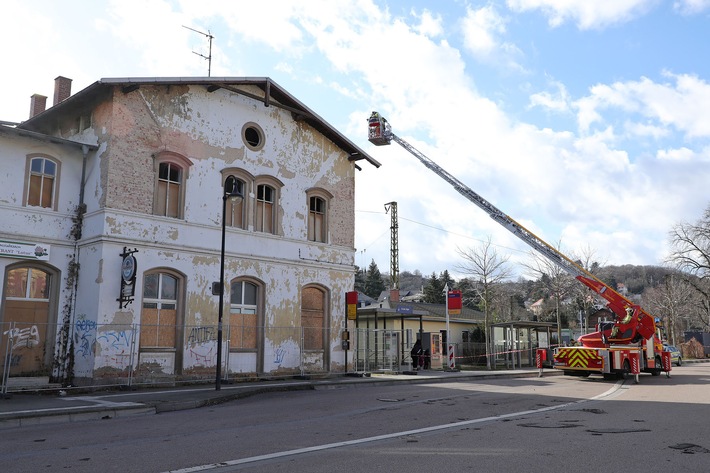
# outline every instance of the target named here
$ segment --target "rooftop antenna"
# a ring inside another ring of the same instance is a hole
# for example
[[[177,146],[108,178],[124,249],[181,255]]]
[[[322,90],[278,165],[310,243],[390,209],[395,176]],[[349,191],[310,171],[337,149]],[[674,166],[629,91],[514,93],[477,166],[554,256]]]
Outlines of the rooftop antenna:
[[[193,51],[192,52],[205,59],[208,60],[208,77],[212,76],[211,75],[211,66],[212,52],[211,54],[212,46],[212,41],[214,37],[212,36],[210,30],[206,33],[197,30],[187,26],[183,25],[183,27],[187,29],[202,35],[208,38],[209,46],[209,55],[207,56],[197,52]]]

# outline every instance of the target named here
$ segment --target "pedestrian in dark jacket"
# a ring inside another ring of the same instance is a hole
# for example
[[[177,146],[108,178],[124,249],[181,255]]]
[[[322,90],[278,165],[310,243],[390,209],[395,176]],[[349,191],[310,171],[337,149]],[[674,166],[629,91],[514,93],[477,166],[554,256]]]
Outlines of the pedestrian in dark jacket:
[[[411,352],[410,352],[412,360],[413,365],[415,370],[419,368],[423,367],[423,350],[422,345],[420,340],[417,340],[412,348]]]

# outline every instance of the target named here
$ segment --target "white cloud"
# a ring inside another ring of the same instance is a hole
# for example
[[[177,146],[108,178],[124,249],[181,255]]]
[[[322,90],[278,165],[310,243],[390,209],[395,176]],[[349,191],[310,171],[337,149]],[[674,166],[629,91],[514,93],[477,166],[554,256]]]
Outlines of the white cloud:
[[[606,120],[604,113],[613,109],[632,115],[637,115],[639,120],[648,126],[650,121],[654,126],[673,127],[690,138],[710,137],[710,116],[706,113],[710,106],[710,84],[693,75],[665,73],[666,77],[675,81],[670,83],[658,83],[644,77],[637,81],[617,82],[610,85],[600,84],[591,88],[589,95],[576,101],[575,106],[578,111],[579,129],[586,133],[594,123],[604,124]]]
[[[464,48],[472,54],[478,61],[520,71],[524,70],[517,59],[523,54],[515,44],[505,40],[507,19],[500,15],[493,5],[488,5],[477,9],[467,8],[465,17],[460,22],[460,27],[462,31]]]
[[[540,107],[547,110],[560,113],[569,111],[571,99],[565,85],[559,82],[555,82],[551,84],[551,88],[557,89],[552,92],[544,91],[533,94],[530,97],[530,103],[529,107]]]
[[[443,35],[443,21],[440,14],[432,14],[432,12],[425,10],[421,14],[417,14],[414,10],[411,15],[419,19],[419,24],[412,27],[418,33],[427,36],[431,38],[435,38]]]
[[[684,15],[692,15],[701,13],[706,10],[710,9],[710,0],[676,0],[673,5],[674,10]]]
[[[689,161],[694,158],[696,152],[684,147],[679,149],[662,149],[658,150],[657,155],[658,159],[662,160],[679,161]]]
[[[462,21],[462,25],[465,47],[472,52],[475,56],[484,58],[489,56],[499,49],[499,42],[498,37],[505,33],[505,21],[496,11],[493,6],[489,5],[478,9],[468,8],[466,16]]]
[[[657,0],[595,0],[591,1],[579,0],[507,0],[507,7],[516,12],[522,12],[539,10],[548,18],[548,22],[551,27],[557,27],[569,21],[574,22],[580,30],[600,29],[608,26],[627,22],[644,14],[660,2]]]

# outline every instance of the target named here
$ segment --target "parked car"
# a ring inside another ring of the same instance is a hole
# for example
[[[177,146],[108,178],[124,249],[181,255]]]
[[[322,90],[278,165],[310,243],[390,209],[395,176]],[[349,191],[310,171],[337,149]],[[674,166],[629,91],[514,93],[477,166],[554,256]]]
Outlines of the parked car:
[[[682,364],[682,357],[680,351],[677,347],[669,345],[665,345],[664,347],[664,351],[667,351],[671,353],[671,363],[675,364],[677,366],[681,366]]]

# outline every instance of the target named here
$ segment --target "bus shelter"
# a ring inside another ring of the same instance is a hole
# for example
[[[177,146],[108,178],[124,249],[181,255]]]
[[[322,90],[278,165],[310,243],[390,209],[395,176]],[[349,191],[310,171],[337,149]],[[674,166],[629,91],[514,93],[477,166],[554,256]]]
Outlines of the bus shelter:
[[[520,321],[510,321],[492,324],[490,328],[490,335],[493,342],[493,366],[509,369],[528,367],[535,367],[535,357],[537,348],[547,348],[547,360],[552,360],[552,344],[553,336],[557,331],[557,324],[552,322]]]

